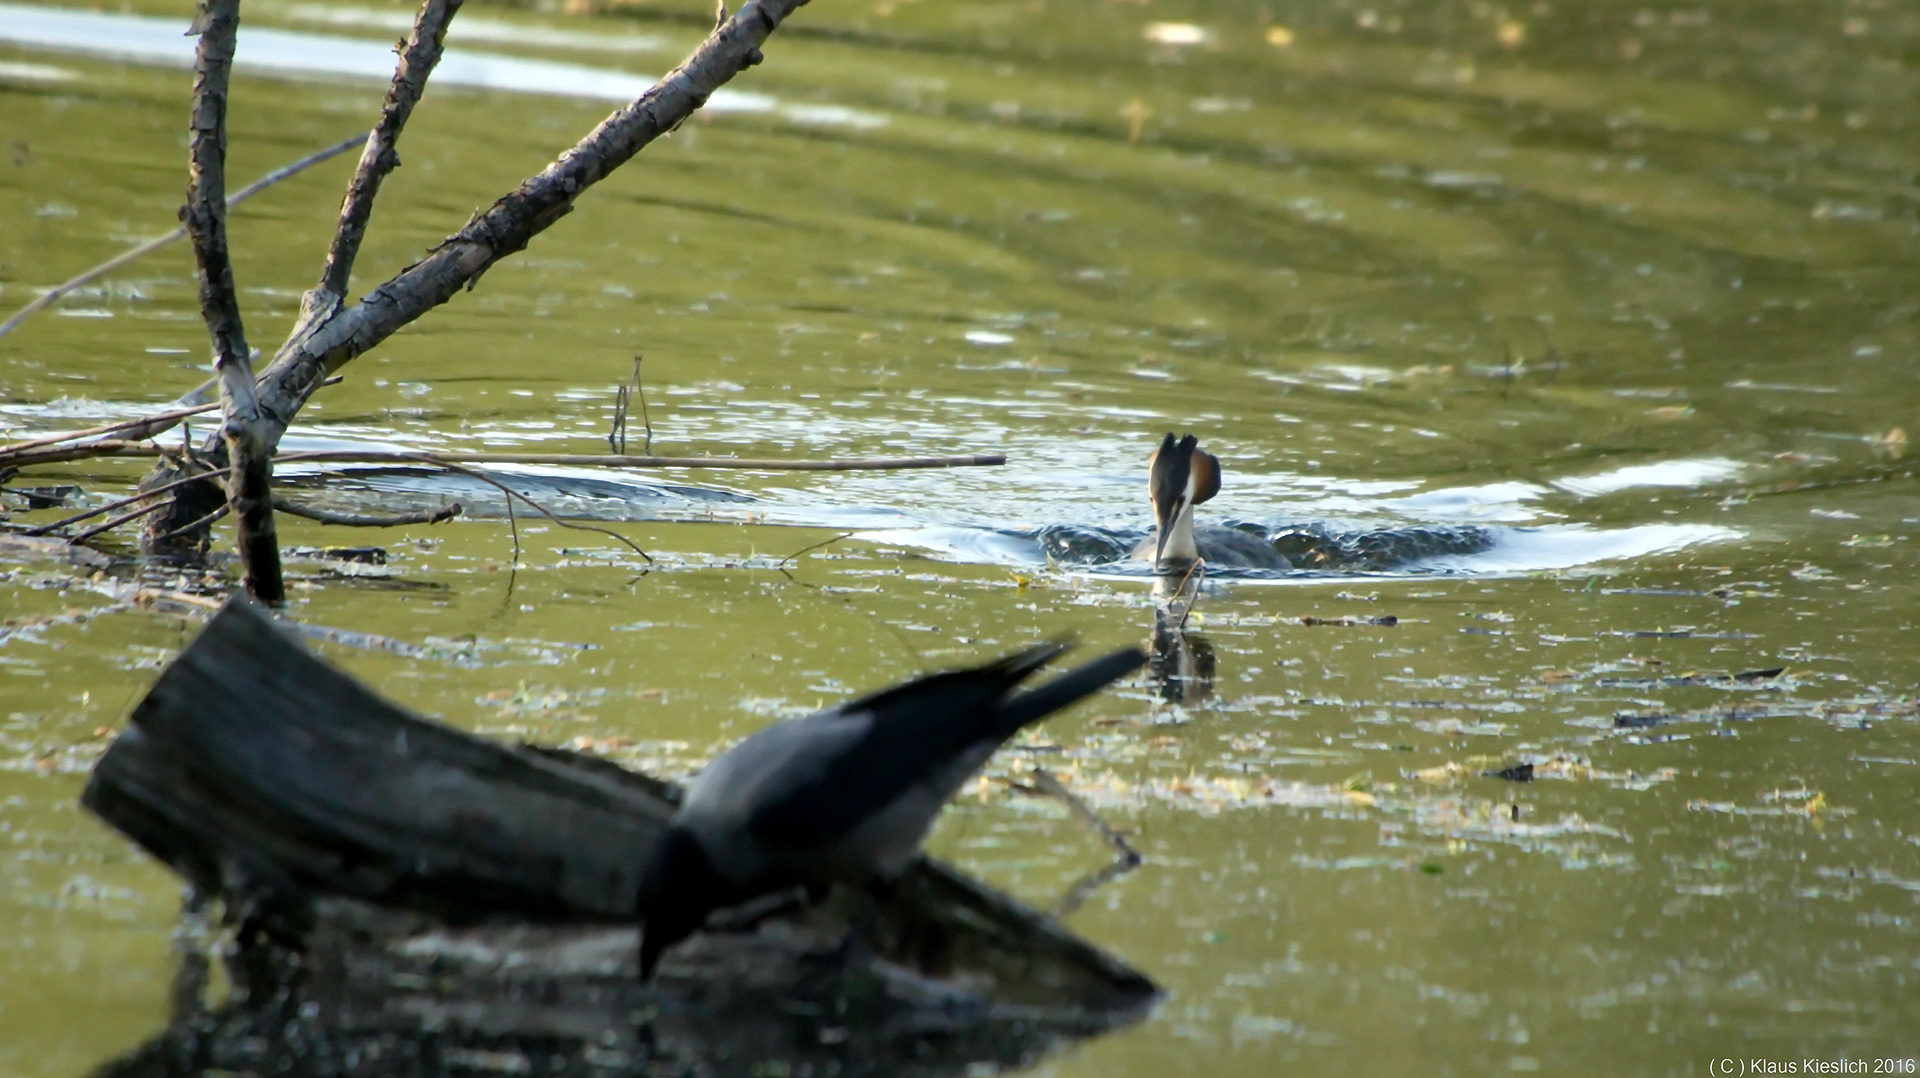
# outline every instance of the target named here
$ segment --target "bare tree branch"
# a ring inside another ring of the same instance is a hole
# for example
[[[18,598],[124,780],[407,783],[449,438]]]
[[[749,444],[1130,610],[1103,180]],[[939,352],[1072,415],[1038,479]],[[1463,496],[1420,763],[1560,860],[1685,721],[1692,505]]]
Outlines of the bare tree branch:
[[[264,422],[238,304],[225,228],[226,203],[224,174],[228,86],[239,19],[239,0],[203,0],[193,26],[199,32],[190,127],[190,186],[183,218],[193,245],[200,274],[200,305],[211,337],[221,386],[224,420],[221,436],[228,448],[231,472],[227,490],[237,522],[237,541],[249,591],[262,602],[279,606],[285,597],[272,511],[271,454],[281,432]]]
[[[94,267],[46,292],[22,308],[0,326],[0,336],[5,336],[34,314],[74,291],[184,237],[187,229],[182,225]],[[364,143],[369,135],[362,133],[271,172],[227,198],[226,205],[230,209],[264,189]],[[149,437],[162,432],[163,427],[142,435]]]
[[[183,477],[164,485],[148,489],[129,497],[116,500],[47,524],[27,529],[22,534],[34,536],[47,534],[98,515],[120,509],[139,501],[159,495],[208,477],[205,472]]]
[[[1030,774],[1035,786],[1039,791],[1062,800],[1073,814],[1096,832],[1115,851],[1115,861],[1081,878],[1065,892],[1049,913],[1056,918],[1063,918],[1075,911],[1096,891],[1110,881],[1132,871],[1144,862],[1142,855],[1127,840],[1124,834],[1108,824],[1084,801],[1055,776],[1043,768],[1035,767]]]
[[[464,288],[471,288],[493,263],[526,247],[531,238],[568,213],[582,193],[693,112],[736,73],[762,61],[761,43],[803,0],[748,0],[738,13],[706,39],[690,57],[629,105],[619,110],[547,168],[476,216],[426,256],[330,319],[300,327],[261,376],[262,402],[282,431],[322,379]]]
[[[149,505],[129,511],[92,528],[67,537],[69,545],[82,543],[98,535],[136,519],[148,516],[166,507],[168,502],[155,502]]]
[[[227,244],[225,224],[225,137],[228,84],[239,20],[239,0],[203,0],[192,29],[199,33],[190,121],[190,185],[182,217],[194,247],[200,278],[199,301],[212,339],[215,362],[226,394],[240,411],[257,411],[257,396],[251,384],[239,385],[238,374],[249,373],[250,351],[245,340]]]
[[[352,271],[382,181],[401,163],[396,148],[398,139],[442,54],[446,28],[462,4],[462,0],[423,0],[410,36],[400,47],[400,58],[382,109],[381,118],[369,138],[350,184],[317,286],[303,297],[301,318],[292,335],[298,338],[308,325],[330,318],[339,310],[349,286]]]
[[[271,449],[299,410],[331,373],[476,281],[495,262],[525,248],[532,237],[566,214],[584,191],[697,110],[735,74],[762,61],[760,46],[772,31],[806,0],[749,0],[682,63],[632,103],[613,114],[548,167],[472,219],[419,262],[408,267],[356,303],[325,316],[304,317],[258,380],[260,432]],[[195,485],[182,489],[172,510],[147,522],[146,547],[205,545],[206,536],[183,527],[212,508]],[[218,459],[220,444],[208,444],[206,455]],[[170,477],[157,470],[149,479]],[[204,0],[231,5],[238,0]]]
[[[201,517],[189,522],[172,532],[162,536],[162,539],[172,538],[175,534],[182,534],[192,532],[203,532],[231,511],[231,502],[221,501],[210,511]]]

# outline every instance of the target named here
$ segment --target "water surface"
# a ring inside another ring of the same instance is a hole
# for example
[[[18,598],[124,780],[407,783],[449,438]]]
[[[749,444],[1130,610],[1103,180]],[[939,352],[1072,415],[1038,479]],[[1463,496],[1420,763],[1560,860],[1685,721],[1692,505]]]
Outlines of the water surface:
[[[1906,439],[1918,419],[1912,5],[1265,5],[1074,0],[954,5],[820,3],[801,10],[733,90],[762,105],[695,120],[582,198],[575,213],[444,308],[360,359],[304,413],[296,438],[472,449],[595,452],[634,353],[642,352],[655,452],[805,457],[1006,452],[1007,468],[902,473],[516,473],[629,536],[654,557],[522,515],[520,563],[494,507],[440,527],[354,534],[285,519],[290,544],[383,544],[385,568],[294,559],[295,617],[413,644],[407,653],[320,645],[394,699],[472,730],[573,744],[675,776],[761,723],[918,671],[1072,630],[1093,648],[1145,640],[1153,623],[1145,581],[1046,557],[1046,528],[1145,531],[1144,459],[1166,430],[1197,430],[1226,473],[1211,519],[1346,529],[1487,528],[1486,549],[1373,571],[1214,582],[1189,622],[1214,658],[1210,686],[1132,685],[1064,717],[1000,760],[942,821],[936,851],[1043,906],[1107,854],[1063,809],[1004,783],[1041,761],[1137,837],[1148,865],[1096,894],[1068,923],[1153,974],[1173,995],[1149,1023],[1038,1064],[1050,1075],[1448,1073],[1707,1074],[1708,1059],[1909,1056],[1920,975],[1920,732],[1915,725],[1916,503]],[[171,877],[75,809],[85,769],[195,621],[126,605],[126,578],[19,560],[0,570],[0,1074],[76,1075],[161,1027],[178,893]],[[183,185],[185,77],[176,66],[0,43],[0,306],[8,307],[172,224]],[[206,376],[188,253],[177,248],[137,265],[0,340],[0,430],[12,437],[134,412]],[[448,82],[419,108],[358,268],[362,291],[406,265],[601,119],[606,99]],[[400,8],[259,4],[246,17],[316,58],[303,72],[242,70],[232,100],[233,175],[246,179],[367,126],[383,88],[329,58],[389,45]],[[691,2],[563,13],[487,4],[451,48],[645,81],[695,44],[711,13]],[[250,340],[277,344],[312,281],[349,164],[334,161],[239,208],[232,235]],[[365,476],[302,496],[358,502],[477,494]],[[139,475],[133,464],[53,468],[29,481],[113,491]],[[186,22],[187,5],[140,0],[123,13]],[[1486,775],[1530,762],[1530,783]]]

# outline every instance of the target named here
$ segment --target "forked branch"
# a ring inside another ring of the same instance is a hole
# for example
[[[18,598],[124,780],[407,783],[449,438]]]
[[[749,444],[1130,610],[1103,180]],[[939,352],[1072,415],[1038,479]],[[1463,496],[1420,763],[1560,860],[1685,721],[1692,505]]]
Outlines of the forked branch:
[[[336,370],[476,281],[498,260],[525,248],[531,239],[567,213],[582,193],[703,106],[709,97],[737,73],[762,61],[760,46],[777,26],[806,0],[750,0],[722,24],[686,60],[630,104],[617,111],[553,163],[473,218],[416,264],[408,267],[349,307],[324,295],[310,296],[294,331],[258,380],[258,432],[270,452],[309,396]],[[187,527],[210,507],[183,496],[172,512],[150,520],[145,535],[150,549],[187,534],[186,546],[205,539]],[[437,44],[453,8],[452,0],[426,0],[412,43],[421,47],[418,75],[423,80],[429,67],[426,42]],[[338,235],[321,287],[344,290],[357,239]],[[391,96],[398,105],[415,68],[415,57],[403,54]],[[392,113],[391,133],[395,138],[406,117],[403,108]],[[362,162],[386,160],[374,140]],[[343,224],[359,201],[350,194],[343,211]],[[204,0],[231,8],[238,0]],[[443,16],[431,15],[437,4],[445,4]],[[357,236],[364,221],[345,230]]]
[[[761,43],[803,0],[750,0],[700,45],[691,56],[633,102],[614,113],[555,162],[475,217],[426,256],[335,316],[301,326],[262,375],[262,398],[283,429],[323,378],[465,288],[471,288],[493,263],[525,248],[532,238],[569,212],[582,193],[705,104],[710,96],[737,73],[762,61]]]

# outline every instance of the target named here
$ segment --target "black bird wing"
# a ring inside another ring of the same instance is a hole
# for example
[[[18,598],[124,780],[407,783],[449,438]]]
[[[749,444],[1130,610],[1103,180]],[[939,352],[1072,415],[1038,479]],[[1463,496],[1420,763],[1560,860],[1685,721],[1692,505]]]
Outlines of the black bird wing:
[[[777,792],[769,782],[745,824],[750,835],[763,842],[791,850],[829,845],[895,802],[912,787],[950,770],[958,759],[976,746],[996,747],[1024,726],[1095,692],[1146,661],[1138,649],[1126,649],[1082,665],[1038,689],[1008,698],[1016,684],[1066,648],[1062,643],[1033,647],[984,667],[927,676],[851,703],[831,714],[841,723],[862,715],[868,720],[858,736],[842,739],[832,756],[805,767],[798,761]]]

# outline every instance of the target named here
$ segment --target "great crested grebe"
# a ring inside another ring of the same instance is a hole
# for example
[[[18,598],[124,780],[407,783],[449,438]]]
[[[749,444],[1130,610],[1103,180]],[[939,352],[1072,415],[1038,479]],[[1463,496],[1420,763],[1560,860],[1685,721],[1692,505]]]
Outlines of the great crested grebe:
[[[649,978],[663,950],[696,931],[712,911],[801,885],[816,893],[835,882],[860,887],[885,886],[905,872],[946,800],[1020,729],[1103,688],[1147,661],[1139,649],[1122,649],[1082,665],[1035,689],[1014,694],[1017,685],[1067,648],[1059,643],[1034,646],[984,666],[929,675],[808,716],[775,724],[736,744],[705,767],[689,784],[670,826],[648,856],[640,878],[638,911],[642,919],[641,977]]]
[[[1156,572],[1186,574],[1198,561],[1217,567],[1260,568],[1290,568],[1288,560],[1265,537],[1226,527],[1195,528],[1193,507],[1214,497],[1221,488],[1221,468],[1217,457],[1199,448],[1196,435],[1187,434],[1178,439],[1169,431],[1149,461],[1149,496],[1156,522],[1155,532],[1133,549],[1132,560],[1151,561]]]

